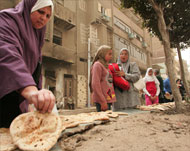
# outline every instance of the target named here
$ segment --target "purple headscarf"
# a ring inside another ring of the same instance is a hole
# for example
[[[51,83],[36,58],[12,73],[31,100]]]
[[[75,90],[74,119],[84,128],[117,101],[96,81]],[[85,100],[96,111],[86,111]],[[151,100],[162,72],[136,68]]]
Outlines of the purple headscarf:
[[[31,22],[30,17],[31,9],[35,4],[37,0],[23,0],[14,8],[7,9],[0,11],[0,80],[1,78],[0,87],[0,98],[11,92],[30,85],[36,85],[33,79],[32,75],[35,70],[38,63],[41,59],[41,48],[42,48],[45,31],[45,26],[41,29],[34,29]]]

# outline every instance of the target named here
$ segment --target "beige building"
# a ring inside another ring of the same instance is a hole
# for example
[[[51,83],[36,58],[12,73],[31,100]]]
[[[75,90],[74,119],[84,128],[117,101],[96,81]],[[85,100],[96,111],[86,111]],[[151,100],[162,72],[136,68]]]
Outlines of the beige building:
[[[133,11],[128,9],[120,10],[120,0],[53,0],[55,6],[54,10],[54,14],[47,26],[47,29],[45,37],[45,42],[42,53],[43,55],[43,87],[52,90],[54,93],[58,102],[63,102],[66,109],[66,98],[71,95],[75,97],[75,107],[81,108],[90,105],[90,99],[88,83],[90,64],[98,47],[103,44],[109,45],[113,48],[114,54],[113,61],[116,61],[120,48],[126,47],[130,52],[130,57],[131,61],[136,61],[141,71],[141,74],[144,75],[148,67],[152,66],[152,62],[153,52],[155,43],[158,43],[157,39],[152,37],[149,32],[141,27],[142,22],[139,16],[135,15]],[[0,3],[1,9],[11,7],[12,7],[20,0],[1,0]]]
[[[135,14],[133,10],[127,9],[120,9],[120,0],[114,0],[113,11],[113,15],[114,33],[113,38],[114,36],[114,48],[116,56],[118,55],[120,49],[124,47],[128,48],[130,52],[130,57],[131,61],[133,61],[137,63],[141,71],[141,73],[143,76],[146,72],[147,68],[152,66],[152,55],[153,51],[152,46],[152,38],[150,34],[147,30],[148,29],[142,28],[142,21],[140,17],[136,15]]]

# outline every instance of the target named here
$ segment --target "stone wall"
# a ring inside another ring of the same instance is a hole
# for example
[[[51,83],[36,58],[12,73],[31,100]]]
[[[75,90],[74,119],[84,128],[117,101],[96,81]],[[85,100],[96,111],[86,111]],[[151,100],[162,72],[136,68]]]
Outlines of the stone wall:
[[[86,85],[87,81],[87,78],[83,75],[78,75],[77,80],[77,87],[78,87],[77,91],[78,89],[77,94],[77,107],[80,108],[86,107],[87,101],[87,83]]]

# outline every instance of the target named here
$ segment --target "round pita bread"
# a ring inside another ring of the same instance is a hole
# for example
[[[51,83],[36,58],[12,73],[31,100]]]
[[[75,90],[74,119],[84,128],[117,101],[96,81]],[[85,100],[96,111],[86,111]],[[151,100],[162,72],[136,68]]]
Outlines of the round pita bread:
[[[17,148],[16,145],[14,145],[13,141],[8,128],[0,128],[0,151],[8,151],[15,150]]]
[[[61,120],[59,116],[53,113],[47,113],[43,114],[36,111],[37,112],[30,112],[22,114],[15,118],[11,124],[10,129],[10,133],[13,139],[14,144],[16,144],[21,150],[30,151],[47,151],[53,147],[57,141],[61,133],[62,129],[62,125]]]
[[[77,127],[80,123],[71,119],[72,118],[67,118],[67,116],[61,115],[60,116],[60,117],[62,121],[62,126],[66,128],[66,129],[70,128]]]
[[[67,128],[70,128],[78,126],[80,124],[93,123],[93,122],[98,120],[99,121],[105,121],[109,120],[109,118],[106,114],[105,112],[93,112],[89,113],[82,113],[75,115],[71,115],[67,116],[61,115],[60,116],[62,120],[62,125]]]
[[[109,119],[109,117],[108,117],[106,112],[91,112],[90,114],[93,118],[94,121],[108,121]]]

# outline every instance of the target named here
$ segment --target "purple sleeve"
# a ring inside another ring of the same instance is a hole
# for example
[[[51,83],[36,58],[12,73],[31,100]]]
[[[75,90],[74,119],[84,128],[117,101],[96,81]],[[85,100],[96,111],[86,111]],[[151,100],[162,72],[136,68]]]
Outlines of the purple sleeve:
[[[92,86],[93,92],[96,97],[98,100],[99,101],[103,103],[106,103],[107,102],[105,96],[104,97],[101,85],[101,81],[102,71],[103,70],[100,64],[99,63],[95,63],[93,67],[92,76]]]
[[[5,41],[0,40],[0,77],[1,81],[0,92],[0,98],[7,94],[11,92],[30,85],[35,85],[35,83],[31,74],[26,66],[25,62],[23,58],[20,54],[15,46],[9,43],[3,42]]]

